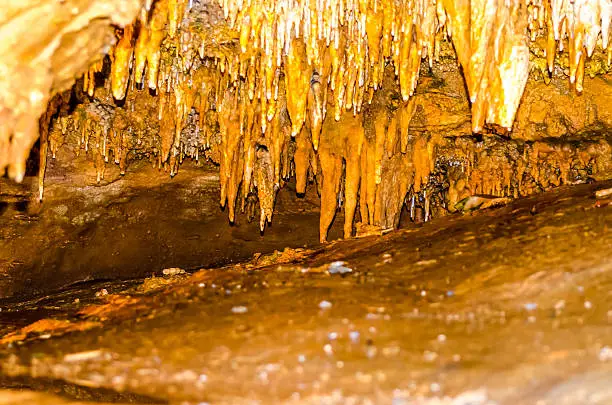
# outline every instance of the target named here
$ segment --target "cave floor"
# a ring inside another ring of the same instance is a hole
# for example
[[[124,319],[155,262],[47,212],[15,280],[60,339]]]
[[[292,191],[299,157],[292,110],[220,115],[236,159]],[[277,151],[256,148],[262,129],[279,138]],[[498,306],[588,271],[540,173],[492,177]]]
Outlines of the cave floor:
[[[91,401],[105,402],[195,404],[206,403],[366,403],[475,405],[480,404],[612,404],[612,261],[612,206],[595,207],[594,190],[612,186],[609,182],[557,188],[534,197],[517,200],[504,207],[441,218],[379,237],[373,236],[254,257],[248,261],[171,276],[160,276],[137,280],[81,283],[34,299],[3,301],[0,314],[1,352],[0,403],[23,403],[58,404]]]

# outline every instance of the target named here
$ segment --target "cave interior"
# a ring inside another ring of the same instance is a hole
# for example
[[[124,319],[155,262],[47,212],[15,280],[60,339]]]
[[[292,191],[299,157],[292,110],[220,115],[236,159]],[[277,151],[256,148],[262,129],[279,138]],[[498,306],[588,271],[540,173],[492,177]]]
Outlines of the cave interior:
[[[0,404],[80,405],[92,403],[243,404],[266,403],[453,405],[612,404],[612,166],[612,0],[9,0],[0,14],[0,350]]]

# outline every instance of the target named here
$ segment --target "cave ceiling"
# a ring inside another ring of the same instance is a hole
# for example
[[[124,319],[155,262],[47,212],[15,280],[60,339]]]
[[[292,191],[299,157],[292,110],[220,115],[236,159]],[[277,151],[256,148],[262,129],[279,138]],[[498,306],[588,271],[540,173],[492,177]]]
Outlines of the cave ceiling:
[[[612,95],[608,72],[612,63],[611,0],[210,0],[11,1],[0,11],[0,73],[0,169],[17,182],[23,179],[29,150],[40,136],[43,152],[49,144],[53,157],[64,144],[90,157],[100,183],[107,164],[117,163],[124,174],[129,159],[145,157],[174,176],[184,158],[209,159],[220,166],[221,206],[227,206],[230,220],[251,194],[259,200],[261,230],[272,217],[275,193],[289,177],[295,176],[298,194],[315,179],[321,196],[321,232],[323,241],[341,196],[346,218],[345,235],[351,235],[353,217],[358,206],[362,223],[389,228],[396,223],[407,192],[423,201],[428,212],[439,162],[445,163],[446,189],[444,206],[452,211],[457,200],[474,192],[508,196],[526,195],[548,184],[565,184],[585,176],[606,177],[612,173],[609,140],[594,138],[583,145],[553,145],[539,140],[608,131],[612,123]],[[481,133],[485,139],[476,145],[463,137]]]

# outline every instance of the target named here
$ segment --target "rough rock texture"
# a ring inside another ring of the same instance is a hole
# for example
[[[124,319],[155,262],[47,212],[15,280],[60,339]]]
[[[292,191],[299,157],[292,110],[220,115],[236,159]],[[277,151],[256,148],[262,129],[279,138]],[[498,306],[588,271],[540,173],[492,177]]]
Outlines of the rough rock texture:
[[[11,0],[4,3],[0,15],[0,98],[0,174],[8,168],[9,177],[21,182],[25,172],[25,162],[32,146],[39,136],[38,119],[46,110],[48,101],[52,95],[70,88],[78,76],[88,69],[89,65],[107,52],[114,39],[112,24],[122,26],[131,23],[141,6],[142,0],[101,0],[31,1]]]
[[[612,75],[604,74],[585,79],[583,92],[579,93],[575,92],[566,78],[555,78],[548,84],[534,78],[527,83],[512,131],[506,135],[512,139],[535,140],[579,135],[588,139],[589,133],[610,131],[612,127]],[[458,71],[449,67],[439,66],[433,70],[433,74],[421,77],[414,96],[416,113],[410,125],[410,130],[421,131],[439,132],[447,136],[468,136],[472,134],[470,126],[470,111],[462,77]]]
[[[37,295],[96,279],[117,280],[160,275],[165,268],[179,266],[187,270],[201,266],[214,267],[251,258],[256,253],[264,254],[290,247],[318,244],[318,199],[313,188],[302,198],[297,198],[291,187],[286,187],[278,192],[274,226],[260,236],[258,222],[249,220],[257,216],[256,201],[250,199],[245,208],[246,214],[237,215],[234,226],[227,226],[227,214],[218,208],[219,172],[213,165],[185,162],[179,175],[173,179],[142,161],[132,163],[129,176],[121,177],[119,166],[110,165],[100,185],[96,183],[96,170],[84,156],[68,159],[74,153],[66,147],[58,152],[57,159],[50,162],[47,172],[47,183],[44,205],[32,200],[32,191],[36,191],[35,177],[27,176],[21,185],[0,178],[0,299]],[[330,238],[339,238],[342,226],[331,229]]]
[[[549,85],[536,81],[530,81],[526,87],[522,102],[518,110],[514,129],[511,136],[527,140],[535,140],[545,138],[556,138],[565,136],[580,135],[584,138],[588,137],[589,133],[611,131],[612,127],[612,75],[601,75],[584,81],[584,91],[580,94],[576,94],[565,80],[555,80]]]

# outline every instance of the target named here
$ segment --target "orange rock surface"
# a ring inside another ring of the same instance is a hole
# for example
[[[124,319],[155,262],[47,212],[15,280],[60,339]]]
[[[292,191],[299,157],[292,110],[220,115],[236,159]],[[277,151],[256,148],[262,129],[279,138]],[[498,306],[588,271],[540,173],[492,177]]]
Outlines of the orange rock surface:
[[[452,209],[460,197],[472,193],[520,196],[554,185],[610,175],[609,141],[599,135],[578,146],[571,142],[549,143],[548,138],[570,138],[611,128],[612,95],[608,76],[612,55],[610,32],[612,5],[608,0],[523,0],[501,1],[362,0],[354,2],[323,0],[224,0],[216,1],[159,0],[141,4],[106,2],[106,10],[73,2],[76,12],[69,18],[62,7],[49,7],[66,25],[43,26],[47,33],[10,52],[16,57],[0,64],[4,74],[0,104],[0,168],[19,181],[23,176],[27,153],[38,135],[37,119],[44,113],[50,94],[67,89],[74,75],[85,71],[83,82],[73,89],[73,97],[54,99],[40,123],[44,142],[54,152],[65,142],[91,155],[100,183],[106,163],[114,160],[125,174],[130,159],[146,157],[174,177],[184,158],[207,158],[219,164],[222,206],[227,206],[230,222],[249,197],[259,200],[261,231],[272,220],[276,191],[294,176],[300,194],[315,178],[321,194],[320,236],[323,242],[339,205],[345,208],[344,237],[352,236],[355,212],[362,227],[394,228],[404,204],[424,210],[424,220]],[[0,37],[16,39],[25,34],[10,13],[0,17]],[[95,51],[110,43],[107,60],[93,63]],[[30,87],[11,88],[26,76],[30,79]],[[94,19],[115,10],[112,20]],[[35,17],[35,9],[27,9],[26,16]],[[117,24],[114,37],[108,23]],[[66,45],[73,34],[76,45]],[[481,132],[485,140],[472,136]]]

